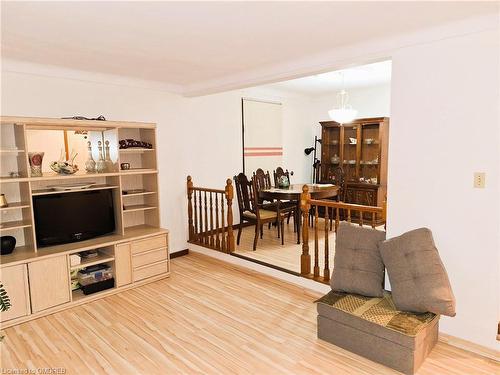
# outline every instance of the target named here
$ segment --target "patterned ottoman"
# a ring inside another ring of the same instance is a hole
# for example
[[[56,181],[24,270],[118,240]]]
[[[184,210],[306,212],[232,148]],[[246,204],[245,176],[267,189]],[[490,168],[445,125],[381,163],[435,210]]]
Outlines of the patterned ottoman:
[[[414,374],[430,352],[438,340],[438,326],[439,316],[432,313],[415,314],[396,310],[390,292],[385,292],[383,298],[376,298],[331,291],[317,301],[318,321],[318,337],[333,344],[406,374]]]

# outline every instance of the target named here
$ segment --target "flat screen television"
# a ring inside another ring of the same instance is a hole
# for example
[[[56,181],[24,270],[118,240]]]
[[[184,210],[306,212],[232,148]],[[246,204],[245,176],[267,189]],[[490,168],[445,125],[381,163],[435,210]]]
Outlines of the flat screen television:
[[[33,196],[33,204],[37,245],[40,247],[86,240],[115,231],[115,223],[113,197],[111,189],[96,190]]]

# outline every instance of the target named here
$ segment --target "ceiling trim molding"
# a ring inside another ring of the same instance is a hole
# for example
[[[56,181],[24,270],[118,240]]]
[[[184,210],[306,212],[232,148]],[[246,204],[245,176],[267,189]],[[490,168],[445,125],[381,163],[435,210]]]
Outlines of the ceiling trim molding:
[[[499,30],[499,15],[487,15],[460,21],[401,35],[395,37],[379,39],[335,49],[299,60],[271,65],[243,73],[184,86],[182,92],[183,96],[190,97],[200,96],[278,82],[351,67],[368,64],[390,59],[396,51],[413,46],[432,43],[442,40],[493,30]]]
[[[217,79],[203,81],[192,85],[179,85],[166,82],[139,79],[131,77],[79,70],[58,66],[41,64],[5,58],[1,60],[2,72],[18,73],[75,80],[94,83],[115,85],[161,91],[188,97],[194,97],[241,89],[283,81],[381,61],[390,59],[399,50],[413,46],[431,43],[446,39],[454,38],[471,34],[499,29],[499,14],[489,14],[414,32],[400,35],[390,38],[376,39],[361,43],[333,49],[301,59],[275,64],[252,70],[240,74],[230,75]]]
[[[143,80],[125,76],[115,75],[104,73],[92,72],[52,65],[47,65],[6,58],[2,58],[1,65],[1,72],[5,72],[27,74],[55,78],[59,78],[87,82],[120,86],[138,88],[151,90],[162,91],[174,94],[183,94],[182,86],[158,81]]]

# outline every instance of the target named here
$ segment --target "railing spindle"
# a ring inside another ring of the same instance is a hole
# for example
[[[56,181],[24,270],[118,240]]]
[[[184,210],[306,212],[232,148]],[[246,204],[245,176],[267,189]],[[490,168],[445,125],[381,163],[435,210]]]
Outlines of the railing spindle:
[[[336,207],[335,212],[336,210],[335,223],[335,233],[337,232],[340,220],[340,211],[338,207]]]
[[[363,226],[364,222],[363,221],[364,215],[363,211],[360,210],[359,213],[360,215],[359,226]]]
[[[235,240],[233,230],[233,218],[232,203],[234,195],[234,192],[231,179],[227,179],[225,191],[227,204],[227,211],[228,209],[227,216],[228,236],[227,240],[228,244],[227,248],[229,254],[235,251]]]
[[[318,278],[320,273],[319,266],[319,241],[318,230],[319,232],[318,225],[318,216],[319,206],[314,206],[314,214],[315,212],[314,219],[314,265],[313,274],[314,278]]]
[[[197,242],[203,242],[203,221],[202,206],[202,192],[200,191],[198,192],[199,214],[199,232],[198,230],[199,236],[199,241]]]
[[[193,215],[192,194],[193,192],[192,187],[193,189],[193,184],[191,176],[187,176],[187,183],[188,205],[188,233],[189,233],[188,237],[191,242],[194,238],[194,234]]]
[[[309,276],[310,272],[311,261],[309,251],[309,221],[310,199],[311,199],[308,186],[304,185],[302,190],[301,199],[301,208],[303,219],[303,223],[302,228],[303,232],[302,235],[303,239],[301,259],[301,275]]]
[[[209,244],[208,231],[208,216],[207,197],[207,193],[205,190],[204,195],[204,242],[205,244]]]
[[[348,220],[347,220],[350,224],[351,222],[351,210],[349,209],[347,210],[348,214]]]
[[[226,233],[225,226],[225,219],[224,200],[224,194],[221,194],[221,221],[222,221],[221,225],[222,230],[221,243],[221,250],[225,252],[227,251]]]
[[[215,193],[215,213],[216,231],[216,235],[215,246],[217,250],[221,250],[221,244],[219,234],[220,236],[219,217],[219,206],[218,193]]]
[[[213,201],[212,192],[209,193],[210,214],[210,236],[209,240],[210,246],[214,247],[215,246],[214,231],[214,224],[213,205]]]
[[[324,265],[323,280],[328,281],[330,277],[329,274],[329,221],[329,211],[328,207],[325,207],[325,234],[324,245],[325,243],[324,250],[324,257],[325,257],[324,261]]]

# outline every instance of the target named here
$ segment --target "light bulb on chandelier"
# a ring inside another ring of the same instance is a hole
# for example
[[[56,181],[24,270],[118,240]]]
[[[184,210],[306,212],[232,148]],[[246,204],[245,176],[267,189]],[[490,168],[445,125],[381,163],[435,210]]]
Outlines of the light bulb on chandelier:
[[[341,124],[348,123],[352,122],[357,116],[357,111],[352,108],[348,103],[349,97],[345,89],[342,89],[337,95],[337,108],[333,108],[332,110],[328,111],[329,117],[333,120]],[[342,72],[342,87],[344,87],[344,75]]]

